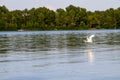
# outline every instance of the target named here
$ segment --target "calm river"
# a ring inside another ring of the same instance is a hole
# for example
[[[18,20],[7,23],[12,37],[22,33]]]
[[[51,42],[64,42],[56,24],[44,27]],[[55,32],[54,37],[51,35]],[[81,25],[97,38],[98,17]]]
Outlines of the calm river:
[[[0,32],[0,80],[120,80],[120,30],[82,30],[80,31],[33,31],[13,32]],[[85,38],[90,35],[91,35],[95,33],[95,37],[93,39],[93,43],[84,43]]]

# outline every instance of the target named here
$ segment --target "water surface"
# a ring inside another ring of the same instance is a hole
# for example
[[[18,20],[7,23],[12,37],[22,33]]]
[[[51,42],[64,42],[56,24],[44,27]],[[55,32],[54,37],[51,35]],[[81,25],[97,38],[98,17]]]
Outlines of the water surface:
[[[36,31],[14,32],[0,32],[0,80],[120,80],[120,30],[83,30],[81,31]],[[95,36],[93,39],[93,43],[84,43],[85,38],[91,34],[95,34]]]

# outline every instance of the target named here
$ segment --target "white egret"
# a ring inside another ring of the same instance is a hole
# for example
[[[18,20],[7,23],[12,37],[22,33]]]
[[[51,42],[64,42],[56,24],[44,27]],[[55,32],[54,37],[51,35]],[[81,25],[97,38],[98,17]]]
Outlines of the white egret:
[[[88,37],[87,37],[85,41],[84,39],[84,42],[91,43],[93,42],[92,38],[96,35],[92,35]]]

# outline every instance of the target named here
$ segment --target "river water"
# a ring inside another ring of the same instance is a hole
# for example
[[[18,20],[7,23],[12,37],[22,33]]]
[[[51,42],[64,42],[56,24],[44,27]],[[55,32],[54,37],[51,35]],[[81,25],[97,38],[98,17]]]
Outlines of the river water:
[[[120,80],[120,30],[79,30],[77,31],[29,31],[17,32],[13,31],[7,32],[0,32],[0,80]],[[93,39],[93,43],[84,43],[84,41],[87,36],[91,35],[94,34],[95,36]]]

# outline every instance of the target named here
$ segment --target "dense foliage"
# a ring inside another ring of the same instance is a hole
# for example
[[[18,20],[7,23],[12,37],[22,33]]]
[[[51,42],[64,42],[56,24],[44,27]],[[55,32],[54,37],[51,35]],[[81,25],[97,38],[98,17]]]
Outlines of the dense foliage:
[[[65,10],[60,8],[55,11],[49,9],[45,7],[33,8],[29,10],[28,9],[22,10],[18,10],[10,11],[4,6],[0,6],[0,31],[9,30],[17,30],[21,29],[28,30],[69,30],[90,29],[116,29],[120,28],[120,8],[115,9],[111,8],[107,10],[103,11],[93,11],[95,12],[88,11],[84,8],[77,7],[72,5],[69,5]]]

